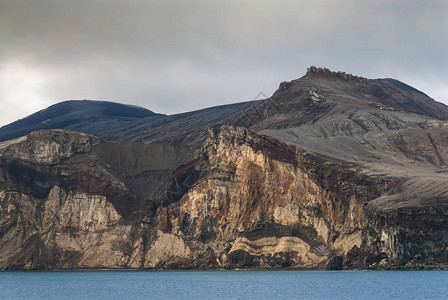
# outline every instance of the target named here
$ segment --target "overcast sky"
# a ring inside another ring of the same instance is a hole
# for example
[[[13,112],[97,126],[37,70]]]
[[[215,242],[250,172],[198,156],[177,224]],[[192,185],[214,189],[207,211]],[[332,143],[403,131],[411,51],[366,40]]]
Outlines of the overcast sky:
[[[280,83],[304,76],[307,67],[314,65],[372,78],[392,77],[411,85],[440,101],[448,104],[448,1],[367,0],[255,1],[128,1],[61,0],[47,1],[0,0],[0,126],[56,103],[71,99],[90,99],[114,101],[142,106],[159,113],[171,114],[222,104],[252,100],[261,92],[270,97]]]

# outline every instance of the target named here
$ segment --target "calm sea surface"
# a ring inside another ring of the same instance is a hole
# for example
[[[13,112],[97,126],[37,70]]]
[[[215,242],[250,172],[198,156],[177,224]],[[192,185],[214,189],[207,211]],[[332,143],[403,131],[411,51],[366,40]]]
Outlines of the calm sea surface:
[[[245,271],[236,271],[79,271],[61,272],[57,271],[37,272],[0,272],[0,299],[390,299],[448,299],[448,271]]]

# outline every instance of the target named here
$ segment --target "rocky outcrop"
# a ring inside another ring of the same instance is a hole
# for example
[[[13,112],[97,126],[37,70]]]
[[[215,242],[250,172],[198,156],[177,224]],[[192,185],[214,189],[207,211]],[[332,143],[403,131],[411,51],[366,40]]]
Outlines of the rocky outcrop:
[[[355,81],[364,82],[368,81],[368,79],[363,77],[358,76],[344,72],[340,71],[336,72],[329,70],[331,69],[312,66],[307,69],[307,74],[305,75],[311,76],[316,75],[325,76],[338,79],[350,81]]]
[[[0,144],[0,149],[5,154],[2,156],[7,156],[12,159],[27,161],[38,164],[55,164],[60,162],[77,154],[86,153],[92,150],[92,148],[100,141],[96,137],[85,134],[70,134],[69,132],[61,130],[55,130],[53,135],[49,137],[47,131],[38,131],[34,133],[29,137],[25,136],[25,137],[1,143]]]

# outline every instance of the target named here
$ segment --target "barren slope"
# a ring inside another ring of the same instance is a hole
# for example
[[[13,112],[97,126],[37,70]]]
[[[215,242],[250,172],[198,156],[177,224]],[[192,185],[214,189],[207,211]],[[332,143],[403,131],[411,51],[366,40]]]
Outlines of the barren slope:
[[[283,83],[270,100],[266,114],[271,115],[261,122],[252,125],[252,129],[294,144],[301,149],[327,156],[329,160],[337,161],[366,174],[394,180],[398,186],[376,201],[370,203],[377,208],[388,210],[400,207],[415,207],[432,205],[443,206],[448,205],[448,172],[448,107],[435,101],[424,94],[396,80],[386,79],[371,80],[341,73],[332,72],[326,69],[310,68],[306,76],[288,83]]]

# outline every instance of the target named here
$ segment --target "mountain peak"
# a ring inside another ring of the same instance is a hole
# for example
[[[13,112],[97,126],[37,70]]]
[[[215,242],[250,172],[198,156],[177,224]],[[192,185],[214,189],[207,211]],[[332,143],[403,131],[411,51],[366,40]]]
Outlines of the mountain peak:
[[[369,79],[359,76],[358,76],[351,74],[345,72],[339,71],[336,72],[324,67],[324,68],[312,66],[308,68],[307,67],[307,72],[305,76],[309,77],[313,76],[314,77],[318,76],[321,77],[331,78],[349,81],[356,81],[361,82],[366,81]]]

